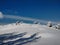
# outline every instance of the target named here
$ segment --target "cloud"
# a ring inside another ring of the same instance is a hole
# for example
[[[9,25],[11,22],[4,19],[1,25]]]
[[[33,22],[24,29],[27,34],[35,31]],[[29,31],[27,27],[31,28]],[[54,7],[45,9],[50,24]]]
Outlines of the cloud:
[[[47,24],[49,21],[37,19],[26,17],[20,16],[8,15],[4,15],[4,18],[8,18],[18,20],[16,19],[21,20],[32,21],[34,22],[35,21],[42,23]],[[52,20],[52,24],[57,24],[59,22],[53,22]]]
[[[9,15],[4,15],[1,11],[0,14],[0,19],[3,18],[8,18],[18,20],[16,19],[21,20],[31,21],[35,22],[33,21],[37,21],[41,23],[47,24],[48,21],[44,20],[37,19],[26,17],[21,16]],[[52,24],[57,24],[57,22],[52,22]]]
[[[0,14],[0,19],[3,18],[3,15],[1,11]]]

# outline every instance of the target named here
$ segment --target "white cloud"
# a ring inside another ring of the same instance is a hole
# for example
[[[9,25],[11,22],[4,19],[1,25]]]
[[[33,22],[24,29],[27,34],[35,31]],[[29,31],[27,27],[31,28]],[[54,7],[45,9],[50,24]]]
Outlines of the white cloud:
[[[1,11],[0,14],[0,19],[3,18],[3,15]]]
[[[9,18],[13,19],[17,20],[15,19],[21,20],[32,21],[37,21],[41,23],[47,24],[48,21],[44,20],[37,19],[25,17],[20,16],[8,15],[4,15],[1,11],[0,13],[0,19],[3,18]],[[52,22],[52,24],[57,24],[57,22]]]
[[[35,22],[34,21],[42,22],[41,23],[47,24],[48,21],[44,20],[37,19],[25,17],[20,16],[8,15],[4,15],[4,18],[9,18],[13,19],[17,20],[15,19],[22,20],[31,21]],[[52,20],[52,24],[57,24],[59,22],[53,22]]]

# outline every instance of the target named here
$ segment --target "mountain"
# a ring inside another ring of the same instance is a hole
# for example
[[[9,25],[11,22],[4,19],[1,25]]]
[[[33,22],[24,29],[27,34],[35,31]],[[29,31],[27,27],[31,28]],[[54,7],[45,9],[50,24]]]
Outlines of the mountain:
[[[49,27],[45,25],[37,24],[32,24],[24,23],[20,23],[16,25],[15,23],[11,23],[13,24],[0,25],[0,45],[60,45],[60,30],[56,29],[52,27]]]

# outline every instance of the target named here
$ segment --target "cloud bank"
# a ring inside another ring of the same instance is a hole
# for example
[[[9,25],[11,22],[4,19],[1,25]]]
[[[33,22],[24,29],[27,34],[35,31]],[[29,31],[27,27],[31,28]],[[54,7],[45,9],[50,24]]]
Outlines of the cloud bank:
[[[32,21],[36,21],[41,23],[45,23],[45,24],[49,21],[37,19],[25,17],[20,16],[8,15],[4,15],[1,11],[0,13],[0,18],[8,18],[18,20],[16,19],[21,20]],[[52,22],[52,24],[57,24],[57,22]]]
[[[8,15],[4,15],[4,18],[9,18],[17,20],[17,19],[20,20],[31,21],[35,22],[33,21],[35,21],[46,24],[46,23],[50,22],[49,21],[37,19],[25,17],[20,16]],[[53,22],[52,20],[52,24],[57,24],[59,22]]]

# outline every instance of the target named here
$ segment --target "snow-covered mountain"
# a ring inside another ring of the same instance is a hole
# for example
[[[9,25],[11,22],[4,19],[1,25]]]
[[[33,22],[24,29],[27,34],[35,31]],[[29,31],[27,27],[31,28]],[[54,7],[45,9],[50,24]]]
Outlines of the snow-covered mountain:
[[[60,30],[56,29],[52,27],[49,27],[45,25],[40,25],[42,24],[38,25],[40,24],[30,24],[24,23],[20,23],[16,25],[15,23],[11,23],[13,24],[1,25],[0,26],[0,45],[60,45]]]

